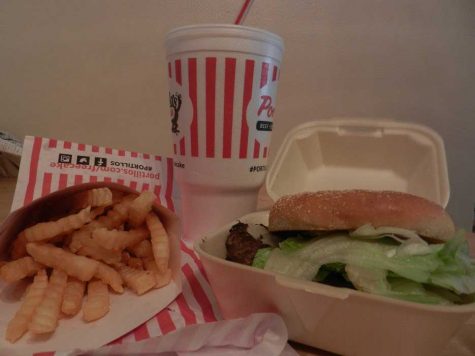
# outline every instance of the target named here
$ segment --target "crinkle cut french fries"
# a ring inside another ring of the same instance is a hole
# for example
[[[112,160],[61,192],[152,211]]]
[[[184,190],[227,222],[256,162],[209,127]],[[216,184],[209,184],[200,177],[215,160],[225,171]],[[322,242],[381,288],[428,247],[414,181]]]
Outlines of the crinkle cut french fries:
[[[0,279],[7,283],[14,283],[24,279],[33,279],[25,291],[20,308],[8,324],[4,337],[13,344],[28,332],[35,334],[48,334],[53,332],[60,323],[61,316],[66,317],[78,316],[82,309],[82,320],[89,322],[100,319],[110,312],[110,292],[122,294],[127,287],[136,294],[141,295],[153,289],[167,285],[171,279],[171,270],[169,266],[170,246],[167,233],[158,217],[151,208],[156,198],[152,192],[144,192],[139,195],[112,191],[108,188],[100,188],[79,192],[70,197],[72,206],[65,215],[50,221],[41,221],[20,231],[10,246],[10,260],[0,262]]]

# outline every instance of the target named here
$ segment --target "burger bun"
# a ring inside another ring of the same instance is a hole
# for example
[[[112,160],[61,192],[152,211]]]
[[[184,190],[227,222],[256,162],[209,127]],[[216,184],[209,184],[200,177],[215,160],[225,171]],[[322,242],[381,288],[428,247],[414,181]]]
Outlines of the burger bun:
[[[314,231],[353,230],[365,224],[370,224],[376,228],[381,226],[402,228],[414,231],[424,238],[443,242],[452,238],[455,231],[453,220],[441,206],[424,198],[410,194],[392,191],[348,190],[339,191],[329,191],[309,192],[284,196],[277,201],[271,209],[269,217],[269,228],[270,232],[289,231]]]

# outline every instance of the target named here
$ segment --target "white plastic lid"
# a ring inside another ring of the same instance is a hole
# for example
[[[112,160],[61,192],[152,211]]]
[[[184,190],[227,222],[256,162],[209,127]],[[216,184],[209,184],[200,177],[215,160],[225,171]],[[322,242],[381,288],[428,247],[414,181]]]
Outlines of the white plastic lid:
[[[286,136],[266,177],[266,189],[273,201],[284,195],[307,191],[352,189],[389,190],[405,192],[424,197],[445,207],[448,203],[450,191],[444,143],[440,136],[430,128],[417,124],[377,119],[333,119],[322,121],[315,121],[299,125]]]
[[[200,24],[180,27],[172,30],[167,34],[165,44],[167,56],[190,52],[207,51],[220,51],[241,52],[270,57],[280,62],[281,60],[284,48],[282,38],[271,32],[256,28],[244,26],[227,24]]]

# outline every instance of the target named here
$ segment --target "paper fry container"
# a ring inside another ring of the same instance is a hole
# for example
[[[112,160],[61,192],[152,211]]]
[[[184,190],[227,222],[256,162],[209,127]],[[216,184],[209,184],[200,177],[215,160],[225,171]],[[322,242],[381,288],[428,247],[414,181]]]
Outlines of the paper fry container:
[[[40,352],[57,351],[86,351],[95,349],[108,343],[132,330],[154,316],[171,302],[181,293],[179,236],[180,232],[179,220],[173,212],[162,206],[154,204],[153,209],[160,218],[168,234],[170,242],[170,267],[172,271],[172,281],[166,286],[160,289],[153,290],[139,297],[126,288],[123,294],[110,293],[110,312],[104,317],[94,322],[87,323],[82,320],[82,312],[71,318],[60,319],[58,327],[54,333],[46,337],[36,337],[28,333],[19,340],[13,344],[4,339],[4,335],[8,321],[12,318],[20,306],[20,299],[26,287],[25,283],[16,283],[8,285],[0,281],[0,329],[2,335],[0,339],[0,355],[22,355]],[[6,259],[9,244],[19,232],[33,222],[68,210],[68,197],[78,192],[99,187],[108,187],[112,190],[140,194],[137,192],[120,184],[101,182],[73,186],[50,194],[34,201],[28,205],[13,212],[9,215],[0,227],[0,259]]]

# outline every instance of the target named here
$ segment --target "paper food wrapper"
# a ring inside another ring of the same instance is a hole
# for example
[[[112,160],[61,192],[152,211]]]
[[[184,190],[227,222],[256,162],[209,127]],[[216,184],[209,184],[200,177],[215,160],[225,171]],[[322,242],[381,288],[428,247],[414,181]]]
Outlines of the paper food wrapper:
[[[122,295],[110,293],[110,312],[103,318],[97,321],[88,323],[81,320],[81,313],[72,318],[61,319],[58,327],[52,335],[45,337],[35,337],[28,333],[13,345],[5,340],[3,334],[9,321],[18,309],[21,303],[20,299],[26,287],[22,282],[7,286],[0,281],[0,329],[2,333],[0,340],[0,355],[22,355],[41,352],[82,351],[92,350],[108,343],[130,331],[151,318],[173,301],[182,291],[180,276],[180,242],[179,221],[175,214],[165,206],[172,205],[171,193],[173,189],[172,178],[167,173],[168,160],[162,161],[159,156],[145,156],[116,150],[116,154],[108,149],[84,145],[80,151],[55,146],[56,140],[26,137],[24,148],[27,152],[22,163],[14,201],[13,208],[23,207],[11,213],[0,227],[0,252],[1,258],[5,257],[7,245],[25,226],[25,222],[39,217],[42,209],[51,209],[67,201],[69,195],[82,190],[105,185],[117,190],[128,192],[151,190],[160,198],[153,208],[163,221],[170,238],[171,245],[170,266],[173,272],[173,278],[168,286],[138,296],[127,289]],[[125,168],[116,171],[108,169],[95,171],[85,164],[58,165],[64,156],[73,161],[79,161],[81,156],[88,157],[89,162],[96,160],[107,167],[108,163],[115,162],[117,168]],[[117,166],[121,161],[134,168]],[[147,173],[140,175],[142,169]]]
[[[144,153],[132,152],[93,145],[81,144],[53,139],[27,136],[24,141],[21,164],[16,188],[12,206],[13,211],[29,203],[33,200],[57,190],[82,183],[103,181],[108,182],[115,182],[137,191],[151,190],[158,197],[159,203],[174,211],[173,197],[175,194],[173,180],[173,159]]]

